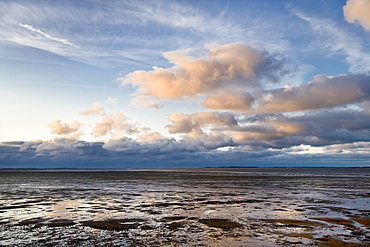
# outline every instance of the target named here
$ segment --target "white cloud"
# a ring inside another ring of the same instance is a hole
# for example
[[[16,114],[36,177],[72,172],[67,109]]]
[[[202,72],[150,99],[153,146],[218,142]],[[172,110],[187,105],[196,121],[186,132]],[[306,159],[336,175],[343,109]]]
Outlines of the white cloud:
[[[353,142],[355,143],[338,144],[330,145],[323,147],[323,150],[327,153],[338,153],[351,154],[366,155],[370,155],[370,143],[368,142]]]
[[[79,48],[79,47],[68,41],[64,39],[59,38],[51,36],[52,35],[47,34],[42,31],[37,29],[30,25],[26,24],[24,24],[20,23],[19,25],[33,32],[39,33],[40,34],[46,38],[50,40],[60,42],[67,45],[71,46],[75,48]]]
[[[117,98],[109,97],[107,97],[109,98],[105,101],[109,104],[117,105],[118,101],[118,99]]]
[[[74,145],[78,143],[79,142],[77,139],[71,138],[55,138],[55,139],[48,141],[42,142],[41,144],[37,145],[36,150],[35,152],[38,153],[46,152],[50,152],[62,153],[67,151],[71,151],[74,149]]]

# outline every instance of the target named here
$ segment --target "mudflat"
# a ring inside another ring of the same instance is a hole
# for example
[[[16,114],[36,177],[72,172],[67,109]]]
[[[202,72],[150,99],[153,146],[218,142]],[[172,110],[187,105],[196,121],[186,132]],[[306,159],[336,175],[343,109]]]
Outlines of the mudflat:
[[[134,170],[0,170],[0,246],[370,246],[370,168],[203,168],[199,169]]]

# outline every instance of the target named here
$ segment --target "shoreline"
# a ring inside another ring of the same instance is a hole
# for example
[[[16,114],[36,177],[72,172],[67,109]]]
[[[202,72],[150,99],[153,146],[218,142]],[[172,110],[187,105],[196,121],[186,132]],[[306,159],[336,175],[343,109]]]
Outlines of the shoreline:
[[[103,168],[99,169],[95,168],[87,169],[89,168],[0,168],[0,173],[23,172],[167,172],[165,171],[172,172],[231,172],[250,173],[254,172],[267,173],[306,173],[310,172],[327,174],[325,173],[336,174],[363,174],[370,173],[370,167],[200,167],[198,168],[130,168]]]

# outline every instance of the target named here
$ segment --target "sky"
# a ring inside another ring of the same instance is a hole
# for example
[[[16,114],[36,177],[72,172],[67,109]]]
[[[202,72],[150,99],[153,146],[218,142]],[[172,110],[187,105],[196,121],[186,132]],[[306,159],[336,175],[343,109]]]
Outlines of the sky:
[[[225,166],[370,166],[370,0],[272,0],[188,1],[62,0],[0,0],[0,168],[172,168]]]

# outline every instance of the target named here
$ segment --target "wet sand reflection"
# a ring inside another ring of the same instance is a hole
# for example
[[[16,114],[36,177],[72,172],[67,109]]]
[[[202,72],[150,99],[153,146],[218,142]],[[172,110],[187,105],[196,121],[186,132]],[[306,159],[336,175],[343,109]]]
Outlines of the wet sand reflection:
[[[0,219],[0,246],[25,246],[29,245],[46,246],[132,246],[297,246],[320,245],[335,246],[339,244],[354,246],[370,246],[370,209],[370,169],[355,174],[351,171],[335,173],[329,170],[311,171],[298,169],[294,171],[259,169],[230,170],[214,169],[151,171],[146,170],[136,171],[63,171],[1,172]]]

